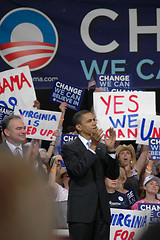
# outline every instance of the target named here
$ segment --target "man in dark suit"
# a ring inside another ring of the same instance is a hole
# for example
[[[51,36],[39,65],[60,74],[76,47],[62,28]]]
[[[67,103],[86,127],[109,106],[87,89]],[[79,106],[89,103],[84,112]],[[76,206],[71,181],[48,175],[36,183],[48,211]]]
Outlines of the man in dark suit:
[[[38,143],[37,143],[33,146],[30,147],[30,148],[24,145],[24,144],[26,140],[26,132],[24,123],[19,115],[10,115],[10,116],[6,116],[2,121],[2,132],[4,135],[5,141],[1,144],[0,145],[0,152],[4,151],[3,152],[8,154],[12,154],[20,158],[26,157],[27,160],[30,161],[33,166],[38,166],[38,162],[37,161],[39,157],[38,156]]]
[[[61,150],[62,156],[70,178],[69,187],[68,210],[68,217],[69,232],[71,240],[105,240],[109,239],[109,232],[111,219],[107,191],[105,185],[104,179],[105,175],[111,179],[117,179],[119,175],[119,166],[114,147],[116,136],[115,131],[111,128],[109,129],[110,137],[108,140],[104,135],[102,129],[98,129],[97,127],[95,118],[92,113],[86,110],[84,110],[76,113],[73,118],[73,124],[79,133],[77,138],[63,145]],[[105,144],[100,142],[103,136],[105,140]]]

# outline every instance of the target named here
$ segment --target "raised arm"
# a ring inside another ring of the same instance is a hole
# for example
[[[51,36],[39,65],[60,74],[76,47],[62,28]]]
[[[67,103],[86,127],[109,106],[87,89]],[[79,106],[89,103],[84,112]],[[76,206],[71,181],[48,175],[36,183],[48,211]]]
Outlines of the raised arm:
[[[56,157],[55,158],[55,159],[53,163],[52,167],[49,174],[48,185],[50,191],[54,196],[56,198],[58,192],[58,188],[56,182],[56,172],[58,161]]]
[[[55,137],[54,139],[50,144],[48,148],[48,161],[52,156],[54,151],[56,139],[57,138],[60,136],[58,128],[55,132],[54,138]]]
[[[145,166],[148,155],[148,145],[142,145],[141,150],[141,151],[140,155],[138,159],[133,167],[133,169],[136,169],[137,170],[137,174],[138,180],[142,171]]]
[[[67,107],[65,106],[69,105],[65,102],[62,102],[59,106],[59,108],[62,114],[61,115],[60,121],[59,122],[58,129],[61,130],[63,126],[63,122],[65,115],[65,114]]]

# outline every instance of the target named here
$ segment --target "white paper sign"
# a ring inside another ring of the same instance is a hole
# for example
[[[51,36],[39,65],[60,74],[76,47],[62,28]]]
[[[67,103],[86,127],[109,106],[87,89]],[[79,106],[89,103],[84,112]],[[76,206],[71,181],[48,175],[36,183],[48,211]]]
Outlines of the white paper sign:
[[[138,133],[136,141],[136,143],[147,145],[149,145],[149,138],[160,138],[160,116],[156,115],[146,114],[140,114],[138,118]]]
[[[147,229],[149,225],[151,210],[139,211],[141,210],[125,210],[121,209],[111,208],[111,214],[112,220],[110,228],[110,240],[123,240],[121,239],[128,240],[134,240],[138,239],[143,232],[143,231]]]
[[[34,100],[36,100],[36,96],[29,68],[28,66],[27,66],[19,68],[13,69],[6,71],[0,73],[0,105],[2,105],[13,110],[16,108],[14,107],[23,108],[27,107],[32,108],[33,106]]]
[[[155,92],[94,92],[93,95],[93,99],[94,109],[96,116],[99,128],[102,128],[107,137],[109,137],[108,132],[108,128],[113,127],[116,131],[116,140],[135,140],[137,137],[138,122],[137,119],[140,113],[146,113],[150,112],[151,114],[156,115]]]
[[[18,112],[16,109],[15,114],[19,115],[20,114],[21,115],[23,120],[26,127],[26,136],[27,138],[40,139],[45,140],[52,141],[56,129],[58,129],[58,125],[60,120],[61,114],[61,112],[48,111],[44,110],[37,110],[33,109],[33,110],[24,109],[20,109]]]

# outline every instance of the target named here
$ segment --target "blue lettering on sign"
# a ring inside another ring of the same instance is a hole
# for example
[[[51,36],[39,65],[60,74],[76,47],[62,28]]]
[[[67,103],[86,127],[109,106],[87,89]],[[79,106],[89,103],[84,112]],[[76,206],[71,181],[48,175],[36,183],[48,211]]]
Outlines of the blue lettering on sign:
[[[151,156],[150,159],[153,160],[159,160],[160,158],[160,138],[149,138],[149,148]]]
[[[75,139],[76,137],[77,139],[77,135],[73,134],[62,134],[61,137],[61,146],[66,143]]]
[[[115,226],[122,226],[120,227],[125,226],[131,228],[141,228],[147,225],[147,216],[145,215],[146,216],[141,216],[133,215],[133,216],[130,214],[125,215],[122,213],[118,214],[112,214],[111,218],[112,220],[111,225],[113,226],[117,225]]]
[[[14,109],[17,104],[17,99],[14,97],[10,97],[9,100],[10,105],[13,106],[13,111]]]
[[[9,107],[5,101],[0,101],[0,105],[2,105],[6,107],[6,108],[10,108],[10,109],[14,110],[14,109],[17,104],[17,99],[14,97],[10,97],[8,100],[9,104],[13,107],[11,109],[10,105]]]
[[[153,224],[157,222],[160,222],[160,214],[159,216],[160,210],[160,204],[156,203],[157,204],[151,203],[138,203],[138,210],[143,210],[141,211],[148,210],[148,211],[151,210],[149,225]]]
[[[20,114],[24,116],[24,117],[33,118],[41,120],[52,121],[52,120],[56,121],[57,119],[56,120],[56,115],[53,114],[53,115],[46,113],[47,114],[43,113],[42,113],[31,111],[25,111],[27,110],[21,111],[23,110],[19,109]]]
[[[144,135],[144,131],[145,121],[146,121],[143,117],[142,122],[140,133],[141,139],[145,141],[146,140],[150,137],[153,129],[154,124],[154,120],[151,121],[150,126],[148,132],[148,133],[145,137]]]
[[[123,115],[123,119],[121,123],[120,119],[116,119],[116,122],[114,122],[111,116],[109,118],[114,128],[117,128],[118,127],[118,123],[123,129],[125,126],[126,115]]]
[[[93,75],[94,71],[97,74],[105,74],[107,71],[108,64],[108,60],[104,60],[101,70],[100,69],[96,60],[92,60],[92,62],[90,68],[86,66],[86,64],[84,60],[81,60],[80,62],[84,72],[85,76],[87,80],[90,80]],[[121,72],[119,73],[125,72],[125,68],[124,67],[122,68],[123,67],[119,68],[115,66],[118,64],[126,64],[126,60],[121,60],[117,59],[119,60],[112,60],[111,63],[111,74],[115,74]],[[89,72],[88,70],[89,68]]]
[[[4,101],[0,101],[0,105],[2,105],[6,107],[7,109],[8,107],[8,106]]]
[[[115,129],[116,127],[117,129],[118,125],[123,128],[125,127],[126,119],[128,117],[128,124],[129,128],[134,128],[138,126],[137,122],[136,124],[131,124],[136,121],[137,121],[136,117],[138,117],[138,114],[133,114],[131,115],[127,115],[127,116],[125,115],[122,116],[122,121],[119,120],[121,119],[116,119],[116,120],[115,122],[111,116],[109,116],[109,119]]]
[[[68,108],[71,108],[78,111],[80,107],[81,102],[83,97],[84,91],[84,89],[81,89],[63,82],[61,82],[57,80],[57,81],[54,82],[51,95],[50,97],[50,101],[53,101],[59,103],[66,102]]]

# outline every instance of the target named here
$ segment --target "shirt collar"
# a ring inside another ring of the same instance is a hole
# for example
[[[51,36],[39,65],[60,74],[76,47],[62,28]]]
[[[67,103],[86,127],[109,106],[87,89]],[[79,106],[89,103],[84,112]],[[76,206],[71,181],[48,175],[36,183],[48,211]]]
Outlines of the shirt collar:
[[[79,138],[88,150],[88,145],[86,144],[90,141],[91,143],[91,140],[88,141],[88,140],[83,137],[79,134],[78,136]]]
[[[6,140],[6,143],[12,152],[15,152],[13,151],[17,148],[15,147],[19,147],[21,152],[22,150],[22,144],[21,144],[18,146],[16,146],[12,144]]]

